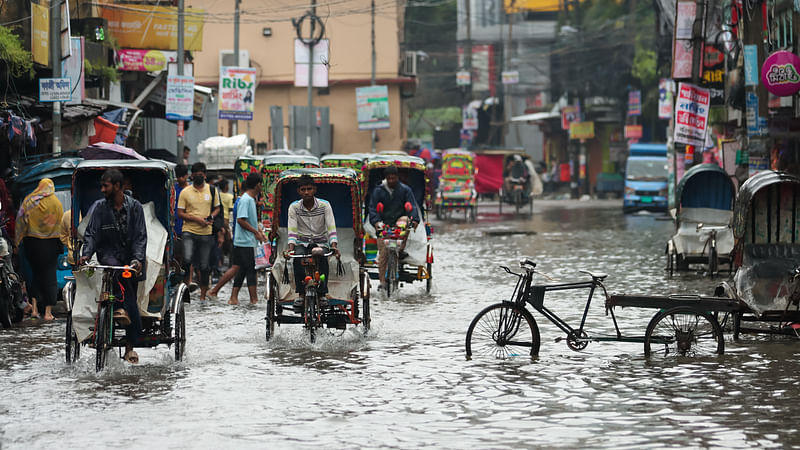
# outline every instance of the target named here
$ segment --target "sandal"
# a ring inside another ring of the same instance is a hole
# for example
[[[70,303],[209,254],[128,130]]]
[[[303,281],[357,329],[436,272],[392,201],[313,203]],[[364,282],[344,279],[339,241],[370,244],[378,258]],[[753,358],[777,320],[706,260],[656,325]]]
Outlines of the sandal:
[[[139,361],[138,355],[135,351],[131,350],[124,354],[123,359],[129,363],[133,364],[137,364]]]

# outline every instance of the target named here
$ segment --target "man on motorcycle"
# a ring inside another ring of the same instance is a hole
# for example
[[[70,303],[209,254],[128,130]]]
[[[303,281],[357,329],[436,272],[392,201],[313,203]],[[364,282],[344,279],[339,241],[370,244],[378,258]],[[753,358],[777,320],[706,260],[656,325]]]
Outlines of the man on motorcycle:
[[[92,206],[91,215],[84,236],[84,243],[78,265],[84,265],[96,252],[99,263],[103,265],[121,266],[126,264],[139,273],[138,277],[124,278],[121,273],[114,274],[113,295],[123,297],[123,307],[114,311],[114,318],[126,327],[126,351],[123,359],[131,363],[138,363],[138,355],[132,349],[142,333],[142,325],[137,302],[137,293],[138,283],[143,277],[143,263],[146,254],[147,236],[143,207],[139,201],[123,192],[123,174],[118,169],[107,169],[101,177],[101,190],[105,198],[99,200]]]
[[[389,166],[384,169],[384,181],[373,190],[368,208],[369,216],[369,221],[375,228],[378,233],[377,240],[379,253],[378,260],[381,286],[385,287],[387,282],[385,278],[388,261],[388,255],[385,244],[380,236],[380,231],[385,227],[395,227],[399,219],[408,223],[409,218],[413,229],[421,222],[415,198],[410,187],[399,181],[398,172],[396,166]],[[399,250],[401,259],[408,256],[404,251],[409,233],[403,233],[403,241]],[[411,205],[411,211],[406,211],[406,204]],[[382,208],[377,207],[381,204]]]

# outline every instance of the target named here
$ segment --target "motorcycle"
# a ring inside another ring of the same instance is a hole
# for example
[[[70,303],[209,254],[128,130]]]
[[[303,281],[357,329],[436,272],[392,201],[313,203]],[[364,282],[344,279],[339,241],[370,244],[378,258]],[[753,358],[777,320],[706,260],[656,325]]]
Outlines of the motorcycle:
[[[20,278],[15,271],[11,259],[11,254],[9,250],[9,240],[6,231],[6,225],[8,220],[1,210],[3,205],[0,205],[0,229],[3,233],[0,237],[0,322],[3,328],[10,328],[13,324],[22,320],[24,311],[24,300]]]

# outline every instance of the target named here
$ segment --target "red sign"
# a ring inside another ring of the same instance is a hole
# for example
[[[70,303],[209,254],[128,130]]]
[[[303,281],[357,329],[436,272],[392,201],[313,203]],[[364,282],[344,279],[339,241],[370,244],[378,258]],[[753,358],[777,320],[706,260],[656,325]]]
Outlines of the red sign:
[[[626,125],[624,129],[624,135],[626,139],[641,139],[643,135],[643,129],[642,125]]]
[[[690,84],[682,83],[679,86],[677,95],[674,136],[675,142],[683,143],[689,145],[704,146],[707,127],[707,120],[710,103],[710,91]]]
[[[568,105],[563,107],[561,111],[562,115],[562,130],[570,130],[570,123],[580,121],[580,110],[579,106],[575,105]]]

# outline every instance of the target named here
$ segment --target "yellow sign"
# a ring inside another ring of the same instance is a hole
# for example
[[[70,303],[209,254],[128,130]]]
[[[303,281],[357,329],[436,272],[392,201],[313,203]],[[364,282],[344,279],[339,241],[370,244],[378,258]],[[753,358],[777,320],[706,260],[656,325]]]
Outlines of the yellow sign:
[[[592,139],[595,137],[594,124],[593,120],[588,122],[571,122],[569,130],[570,139],[578,139],[583,140],[588,139]]]
[[[122,5],[100,5],[101,15],[108,23],[108,31],[116,40],[120,47],[127,48],[177,50],[178,27],[177,22],[177,8],[173,7],[137,6],[129,4]],[[202,51],[204,16],[204,10],[193,8],[185,12],[184,35],[184,44],[185,50],[194,51]]]
[[[503,0],[505,12],[508,14],[526,11],[535,12],[559,12],[561,0]]]
[[[46,6],[42,6],[31,2],[32,27],[31,42],[31,49],[34,62],[45,66],[49,66],[49,8]]]

